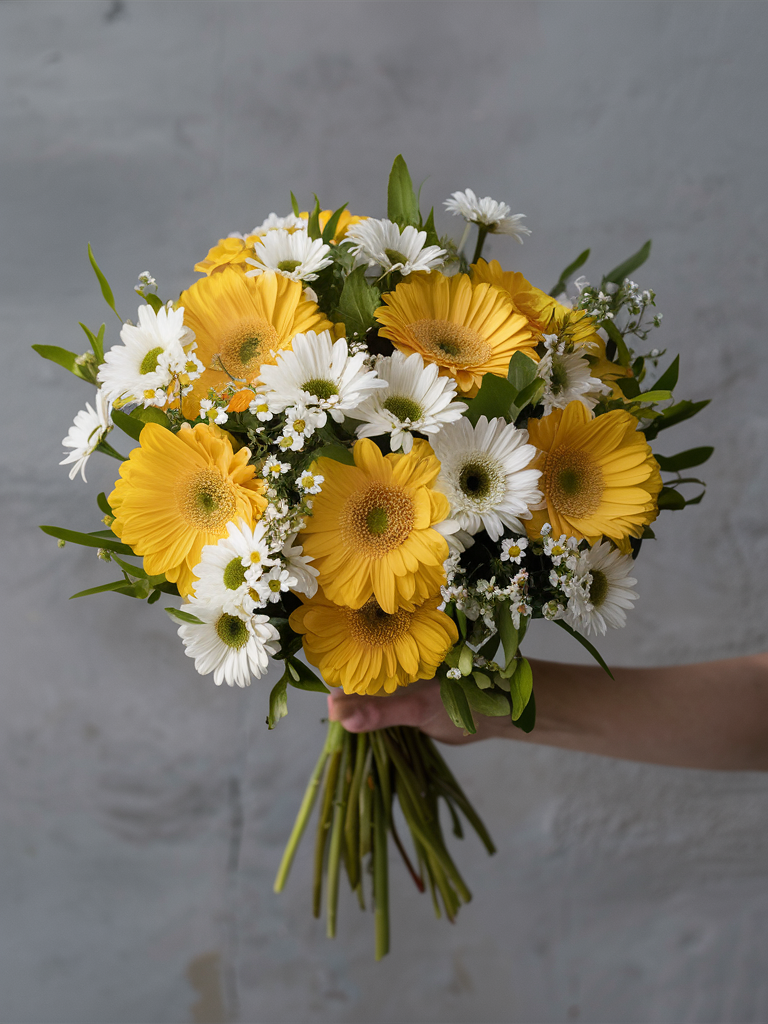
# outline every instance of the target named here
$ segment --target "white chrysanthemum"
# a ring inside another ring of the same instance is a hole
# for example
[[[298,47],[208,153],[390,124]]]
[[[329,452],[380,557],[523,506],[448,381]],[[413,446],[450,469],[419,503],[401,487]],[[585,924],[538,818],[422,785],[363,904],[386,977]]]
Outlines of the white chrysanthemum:
[[[573,581],[566,587],[569,598],[564,620],[575,629],[585,634],[596,633],[605,634],[607,627],[620,628],[626,624],[626,609],[631,609],[639,596],[634,590],[637,580],[629,575],[633,567],[633,561],[630,555],[624,555],[607,541],[601,541],[591,548],[579,553]]]
[[[587,409],[592,410],[603,394],[610,393],[611,388],[600,380],[591,376],[589,363],[584,352],[560,352],[552,347],[540,360],[536,374],[547,383],[541,399],[544,407],[544,415],[548,415],[555,408],[564,409],[571,401],[580,401]]]
[[[512,564],[520,565],[529,543],[526,537],[521,536],[504,539],[501,545],[501,561],[508,561]]]
[[[203,547],[199,564],[194,567],[193,572],[198,578],[194,585],[195,597],[207,603],[216,605],[229,614],[250,614],[260,600],[252,594],[253,583],[263,570],[273,567],[277,560],[272,556],[266,538],[264,522],[260,521],[251,527],[241,519],[238,524],[230,522],[227,527],[228,535],[214,544]]]
[[[541,502],[542,496],[537,484],[541,474],[539,470],[528,468],[537,453],[535,448],[528,444],[528,432],[498,418],[489,421],[482,415],[474,428],[465,416],[455,423],[446,425],[430,442],[442,466],[435,486],[449,497],[451,516],[471,535],[485,529],[492,540],[498,540],[506,528],[520,534],[525,532],[521,520],[531,518],[531,510]]]
[[[260,225],[254,228],[250,235],[264,235],[275,230],[302,231],[306,231],[308,222],[292,213],[285,217],[280,217],[276,213],[272,212]]]
[[[291,468],[290,464],[281,462],[276,456],[270,456],[265,460],[261,471],[263,476],[268,479],[277,478],[289,471]]]
[[[281,594],[295,588],[298,583],[298,578],[288,569],[284,568],[280,565],[276,565],[254,582],[253,587],[258,594],[261,601],[265,604],[278,602],[281,598]]]
[[[252,674],[258,679],[268,671],[270,657],[279,654],[279,634],[266,615],[241,616],[227,613],[218,606],[190,596],[180,609],[202,620],[201,624],[183,623],[177,631],[185,646],[185,654],[194,659],[197,671],[202,675],[213,673],[215,685],[220,685],[225,682],[229,685],[249,686]]]
[[[373,437],[385,433],[389,433],[392,452],[401,449],[407,454],[413,446],[412,432],[435,434],[447,423],[452,423],[460,418],[467,407],[465,403],[454,401],[456,393],[456,381],[451,377],[439,376],[437,364],[425,365],[420,353],[413,353],[407,356],[396,350],[391,356],[380,359],[376,365],[377,376],[386,382],[386,387],[376,391],[356,409],[354,417],[362,421],[356,429],[359,437]]]
[[[353,243],[350,251],[356,255],[356,265],[379,266],[386,272],[398,271],[404,276],[416,271],[430,272],[443,264],[446,251],[437,246],[425,246],[427,233],[409,225],[401,229],[396,223],[385,219],[368,218],[353,225],[347,230],[346,241]]]
[[[138,325],[124,324],[120,334],[122,345],[114,346],[106,353],[97,378],[108,398],[114,402],[135,401],[147,406],[164,406],[180,382],[185,386],[200,375],[204,367],[191,351],[195,335],[183,322],[184,308],[174,309],[169,304],[156,312],[147,304],[138,309]]]
[[[110,403],[102,389],[98,389],[96,395],[96,409],[91,408],[90,403],[86,403],[86,408],[77,414],[72,425],[62,443],[64,447],[72,449],[59,464],[63,465],[73,463],[68,476],[72,481],[79,471],[84,482],[86,482],[85,467],[88,459],[100,442],[113,427],[110,415]]]
[[[311,239],[305,231],[290,232],[281,228],[266,233],[254,247],[254,257],[246,257],[246,262],[255,268],[246,272],[246,276],[251,277],[267,272],[276,272],[295,281],[312,281],[317,278],[318,272],[333,262],[329,254],[331,248],[320,239]]]
[[[336,422],[341,422],[367,398],[372,390],[386,387],[386,382],[379,379],[374,371],[365,368],[366,352],[361,352],[350,356],[346,339],[332,340],[329,331],[318,334],[311,332],[295,335],[290,350],[278,354],[276,365],[262,366],[260,379],[271,410],[282,411],[290,406],[301,405],[315,408],[323,414],[321,426],[325,424],[328,412]]]
[[[315,567],[310,564],[312,560],[311,556],[304,555],[302,546],[296,543],[297,533],[289,536],[284,545],[281,553],[291,575],[296,581],[292,587],[293,591],[304,595],[309,598],[313,597],[316,593],[318,588],[317,579],[319,572]],[[322,476],[315,479],[322,480]]]
[[[519,222],[526,217],[522,214],[510,215],[510,208],[507,204],[496,201],[490,197],[478,198],[471,189],[454,192],[451,197],[444,202],[445,208],[455,215],[459,215],[469,222],[477,224],[492,233],[507,234],[513,236],[522,245],[524,235],[530,235],[531,231]]]

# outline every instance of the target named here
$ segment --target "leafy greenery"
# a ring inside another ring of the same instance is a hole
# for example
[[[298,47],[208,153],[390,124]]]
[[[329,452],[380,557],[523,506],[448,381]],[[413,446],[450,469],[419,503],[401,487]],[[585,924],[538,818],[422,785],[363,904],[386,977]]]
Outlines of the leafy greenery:
[[[419,203],[413,188],[411,177],[406,164],[402,156],[398,155],[395,159],[390,175],[388,185],[388,193],[387,214],[388,218],[402,228],[409,225],[418,227],[420,223]]]

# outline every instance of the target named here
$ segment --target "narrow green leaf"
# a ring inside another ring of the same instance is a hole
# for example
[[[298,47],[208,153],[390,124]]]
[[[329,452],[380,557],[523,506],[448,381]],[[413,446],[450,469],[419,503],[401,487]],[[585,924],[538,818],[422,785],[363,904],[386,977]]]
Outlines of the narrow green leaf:
[[[476,396],[468,402],[468,407],[465,414],[472,424],[476,425],[481,416],[486,416],[488,420],[498,417],[506,418],[517,396],[517,390],[509,380],[488,372],[483,378],[481,386]]]
[[[348,204],[345,203],[332,214],[322,232],[322,241],[328,245],[334,238],[341,215],[346,208]]]
[[[508,369],[507,378],[519,393],[536,379],[537,373],[537,363],[523,352],[519,351],[514,353],[510,361]]]
[[[657,461],[662,470],[667,471],[677,472],[695,467],[702,464],[708,460],[715,449],[711,446],[703,446],[687,450],[676,455],[667,457],[659,455],[655,455]]]
[[[334,444],[329,444],[318,450],[314,455],[315,459],[322,457],[329,458],[341,463],[352,466],[355,465],[353,454],[350,450],[340,445]]]
[[[85,596],[89,596],[100,593],[114,591],[126,593],[130,593],[133,588],[131,584],[127,583],[125,579],[117,581],[88,589],[72,595],[70,599],[75,599]]]
[[[692,417],[708,405],[711,401],[707,400],[696,402],[684,400],[664,410],[662,417],[655,419],[649,428],[645,428],[644,432],[647,440],[653,440],[660,431],[676,425]]]
[[[512,718],[515,722],[520,718],[531,696],[533,688],[533,678],[530,663],[524,658],[519,658],[514,672],[510,679],[510,696],[512,703]]]
[[[604,282],[609,282],[621,285],[625,278],[642,265],[648,259],[651,249],[651,240],[648,240],[637,252],[615,268],[604,277]]]
[[[457,681],[461,686],[472,711],[490,717],[502,717],[510,714],[510,702],[506,694],[495,690],[479,689],[471,678],[463,678]]]
[[[639,401],[643,403],[656,403],[668,400],[672,398],[672,393],[668,390],[655,389],[651,391],[642,392],[637,396]]]
[[[103,548],[123,554],[132,555],[135,554],[128,545],[122,543],[116,539],[111,539],[104,537],[100,537],[56,527],[44,525],[39,527],[43,532],[58,539],[88,547]]]
[[[286,716],[288,712],[287,699],[287,690],[288,676],[286,672],[272,689],[269,699],[269,711],[267,719],[267,724],[270,731],[274,729],[279,720]]]
[[[576,639],[591,655],[596,661],[613,680],[614,676],[602,657],[594,646],[583,636],[572,628],[562,620],[554,620],[556,624]]]
[[[307,666],[302,662],[292,657],[285,660],[289,671],[288,683],[296,688],[309,691],[328,693],[330,692],[320,678]]]
[[[464,690],[458,682],[444,676],[440,683],[440,692],[443,703],[451,720],[456,727],[465,729],[470,734],[476,733],[476,728]]]
[[[95,336],[86,325],[79,321],[79,324],[87,337],[94,353],[99,363],[103,362],[104,358],[103,341],[106,324],[102,324],[97,334]]]
[[[554,287],[550,290],[549,295],[556,298],[560,294],[565,291],[568,279],[586,262],[590,254],[590,249],[588,248],[581,253],[574,261],[565,268]]]
[[[496,624],[498,629],[504,652],[505,664],[510,665],[513,661],[517,652],[519,644],[519,630],[514,626],[507,603],[500,605],[496,615]]]
[[[126,461],[126,457],[119,452],[103,438],[98,444],[94,450],[114,458],[122,462]]]
[[[76,363],[78,357],[76,354],[57,346],[35,344],[30,347],[44,358],[61,366],[82,379],[85,379],[80,371]]]
[[[636,398],[640,395],[640,387],[637,381],[632,377],[618,378],[617,383],[625,398],[632,400]]]
[[[319,222],[320,206],[318,197],[315,194],[315,206],[309,215],[307,231],[310,239],[320,239],[322,235]]]
[[[673,488],[663,487],[658,497],[657,501],[659,509],[674,510],[682,510],[686,505],[686,501],[683,495]]]
[[[111,415],[114,423],[118,427],[131,438],[136,441],[140,441],[140,436],[144,423],[136,418],[117,409],[113,409]]]
[[[537,378],[520,391],[515,400],[511,408],[511,415],[515,420],[521,412],[529,405],[535,407],[538,403],[545,388],[546,384],[543,378]]]
[[[143,568],[127,562],[115,555],[113,559],[123,570],[133,577],[143,579],[149,580],[149,577]],[[165,578],[162,576],[160,582]]]
[[[97,502],[98,506],[102,512],[106,515],[113,515],[111,507],[104,492],[101,492],[97,497]]]
[[[414,192],[411,177],[402,155],[398,155],[395,159],[390,175],[388,185],[388,219],[396,223],[401,227],[409,225],[418,227],[420,219],[418,200]]]
[[[345,324],[348,338],[363,337],[374,324],[374,314],[380,303],[380,290],[365,279],[365,266],[360,266],[346,277],[340,298],[337,312],[338,316]]]
[[[155,294],[151,292],[147,292],[143,296],[148,305],[150,305],[155,313],[159,312],[163,308],[164,304],[160,298]]]
[[[609,337],[615,344],[621,365],[625,366],[629,366],[631,361],[631,355],[624,340],[623,336],[612,320],[607,319],[601,322],[600,326],[608,333]]]
[[[88,245],[88,254],[91,265],[96,275],[100,285],[103,297],[108,305],[122,323],[122,320],[117,313],[114,302],[114,297],[106,278],[97,263],[93,254],[90,243]]]
[[[165,609],[170,616],[184,623],[197,624],[203,625],[203,622],[198,617],[192,614],[170,606],[166,606]]]
[[[512,720],[514,725],[526,733],[532,732],[534,728],[536,719],[536,711],[535,696],[532,692],[530,698],[520,717]]]
[[[300,215],[300,208],[297,200],[293,192],[290,192],[292,208],[294,216],[299,217]]]
[[[435,227],[434,218],[434,206],[430,211],[429,215],[426,221],[422,226],[422,230],[426,231],[427,236],[425,242],[426,245],[439,245],[440,240]]]
[[[678,355],[657,381],[655,387],[658,389],[664,389],[672,391],[677,384],[679,372],[679,363],[680,357]]]

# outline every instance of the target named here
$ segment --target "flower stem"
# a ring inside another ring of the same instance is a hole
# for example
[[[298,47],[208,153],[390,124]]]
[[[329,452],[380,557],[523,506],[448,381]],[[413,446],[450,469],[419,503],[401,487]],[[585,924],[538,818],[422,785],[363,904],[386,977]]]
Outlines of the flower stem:
[[[333,810],[333,821],[331,829],[327,871],[327,934],[329,938],[335,938],[338,901],[338,893],[343,834],[347,794],[349,789],[347,777],[351,752],[351,734],[345,732],[344,736]]]
[[[389,952],[389,916],[388,893],[388,865],[387,832],[384,808],[381,792],[378,788],[374,793],[373,813],[374,821],[374,891],[375,913],[375,957],[378,962]]]
[[[473,264],[477,263],[481,256],[485,240],[489,232],[489,228],[478,223],[478,235],[475,249],[472,261]]]

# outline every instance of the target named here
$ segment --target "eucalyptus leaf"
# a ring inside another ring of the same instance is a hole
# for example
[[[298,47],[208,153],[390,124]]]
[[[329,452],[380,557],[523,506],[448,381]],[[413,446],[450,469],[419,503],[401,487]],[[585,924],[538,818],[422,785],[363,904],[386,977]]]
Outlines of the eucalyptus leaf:
[[[458,682],[443,676],[440,682],[440,692],[442,700],[450,719],[457,728],[462,728],[471,734],[476,733],[476,728],[464,690]]]
[[[66,541],[84,546],[96,548],[103,548],[123,554],[132,555],[135,554],[128,545],[122,543],[116,539],[111,539],[78,532],[52,526],[43,525],[39,528],[50,536]]]
[[[388,181],[388,198],[387,213],[388,219],[403,227],[410,225],[418,227],[420,223],[420,217],[418,200],[413,188],[411,177],[402,155],[398,155],[395,159]]]
[[[602,657],[594,646],[582,635],[576,631],[561,619],[556,619],[556,624],[576,639],[591,655],[596,661],[613,680],[614,676]]]
[[[655,456],[661,470],[676,472],[694,467],[702,464],[708,460],[715,449],[711,446],[703,446],[684,451],[676,455],[667,457],[659,455]]]
[[[510,715],[510,701],[505,693],[487,689],[479,689],[473,682],[471,678],[462,678],[459,682],[463,689],[471,709],[479,714],[491,717],[498,717]]]
[[[103,296],[106,302],[118,318],[123,322],[115,308],[114,297],[111,289],[103,273],[99,267],[94,257],[90,243],[88,243],[88,254],[90,262],[99,282]]]
[[[651,248],[651,240],[648,240],[637,252],[616,267],[606,275],[603,280],[609,282],[621,285],[625,279],[635,270],[645,263],[650,254]]]
[[[552,297],[556,297],[565,291],[568,279],[586,262],[590,254],[590,249],[588,248],[581,253],[575,260],[564,269],[558,280],[548,294]]]

